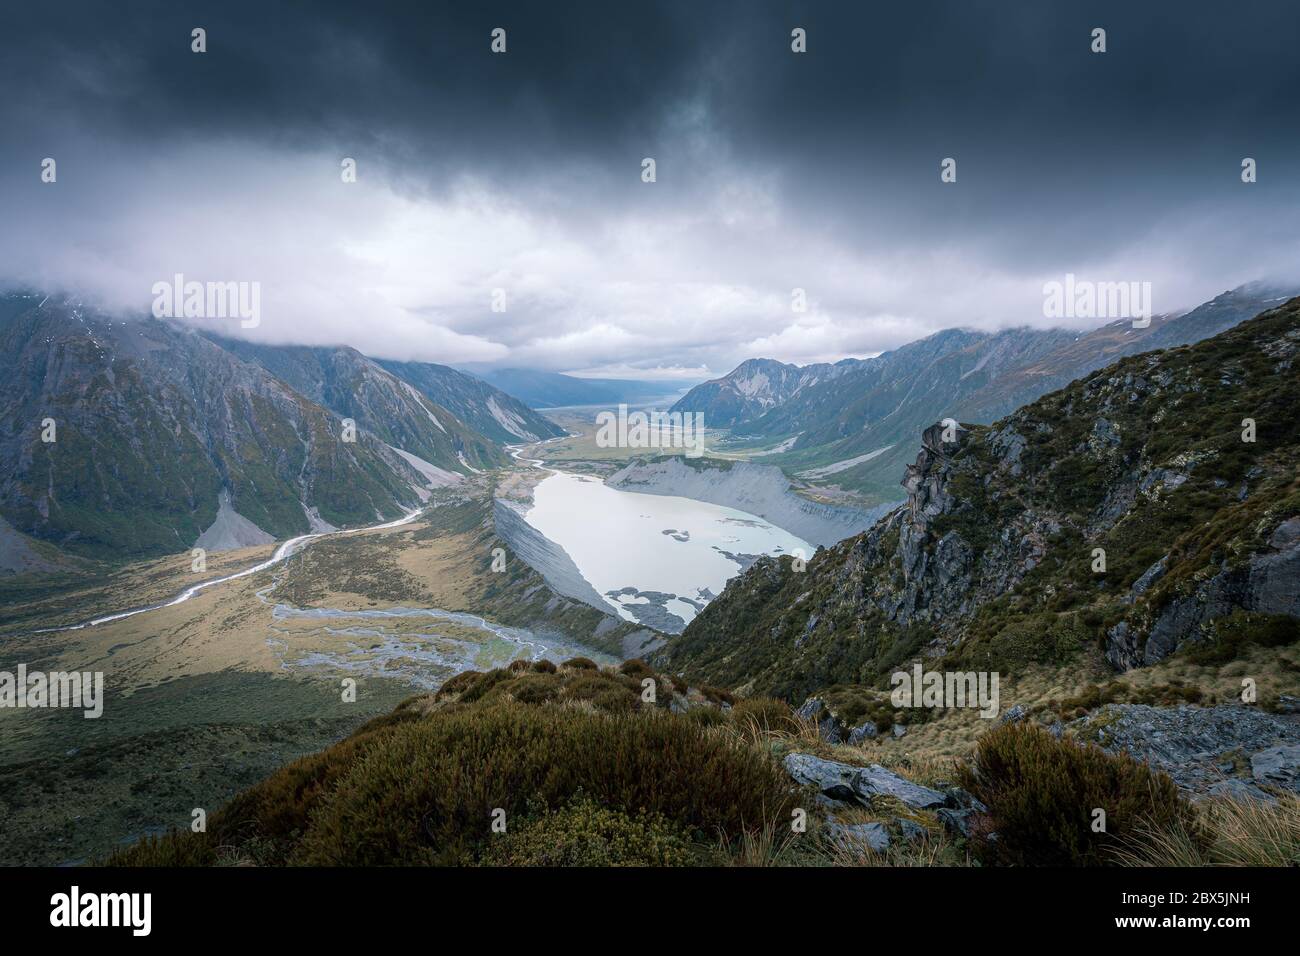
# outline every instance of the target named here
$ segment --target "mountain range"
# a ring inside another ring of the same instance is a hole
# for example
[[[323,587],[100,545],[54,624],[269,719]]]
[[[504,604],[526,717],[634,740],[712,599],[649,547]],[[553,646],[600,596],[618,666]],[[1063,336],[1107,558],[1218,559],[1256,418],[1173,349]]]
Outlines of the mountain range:
[[[744,693],[772,694],[794,701],[834,685],[877,686],[890,670],[920,656],[938,670],[976,669],[1020,676],[1030,667],[1104,660],[1117,671],[1154,664],[1186,647],[1273,645],[1300,638],[1300,419],[1300,298],[1196,344],[1124,357],[987,425],[930,424],[902,477],[907,500],[867,531],[819,551],[802,571],[790,559],[762,558],[738,577],[659,654],[660,665]]]
[[[1113,322],[1089,332],[1019,328],[990,333],[959,329],[945,330],[872,358],[799,368],[768,360],[748,360],[724,378],[695,387],[674,405],[672,411],[702,412],[708,425],[729,427],[741,444],[772,446],[765,460],[805,479],[831,482],[881,500],[896,500],[897,477],[916,453],[915,437],[930,423],[949,417],[962,422],[988,423],[1030,401],[1126,355],[1196,342],[1229,328],[1300,291],[1254,283],[1229,291],[1187,313],[1153,317],[1148,327],[1135,329],[1129,320]]]
[[[201,547],[237,547],[324,529],[394,519],[429,497],[429,487],[449,484],[509,460],[502,443],[554,436],[559,430],[526,406],[490,385],[443,366],[394,362],[392,371],[353,349],[258,345],[219,337],[155,318],[115,319],[69,298],[15,292],[0,298],[0,342],[9,358],[9,369],[0,381],[0,411],[6,426],[0,436],[0,508],[9,549],[25,550],[13,530],[76,555],[124,560]],[[41,440],[53,422],[52,442]]]

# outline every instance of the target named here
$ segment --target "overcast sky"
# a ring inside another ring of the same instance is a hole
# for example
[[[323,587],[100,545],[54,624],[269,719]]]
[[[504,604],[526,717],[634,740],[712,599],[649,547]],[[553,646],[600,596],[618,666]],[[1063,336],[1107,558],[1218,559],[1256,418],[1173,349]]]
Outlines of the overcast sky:
[[[949,326],[1044,325],[1042,283],[1070,274],[1099,281],[1151,281],[1155,312],[1189,307],[1252,278],[1300,278],[1300,3],[1181,0],[885,4],[856,2],[520,3],[46,3],[0,13],[0,284],[76,292],[120,311],[147,313],[153,284],[178,272],[193,280],[261,282],[262,325],[221,330],[272,342],[347,343],[378,357],[533,367],[611,376],[704,378],[756,355],[802,363],[873,354]],[[1258,183],[1241,183],[1242,157],[1258,160]],[[807,54],[790,52],[792,28],[807,29]],[[490,52],[492,28],[507,29],[507,53]],[[190,52],[192,28],[206,28],[208,52]],[[1107,53],[1090,52],[1093,27],[1107,29]],[[40,182],[43,158],[57,159],[57,183]],[[657,183],[641,182],[642,158],[657,160]],[[957,182],[940,182],[943,158],[957,159]],[[342,183],[343,158],[356,159],[358,182]],[[806,289],[807,312],[791,310],[791,289]],[[494,288],[506,290],[506,313],[491,311]]]

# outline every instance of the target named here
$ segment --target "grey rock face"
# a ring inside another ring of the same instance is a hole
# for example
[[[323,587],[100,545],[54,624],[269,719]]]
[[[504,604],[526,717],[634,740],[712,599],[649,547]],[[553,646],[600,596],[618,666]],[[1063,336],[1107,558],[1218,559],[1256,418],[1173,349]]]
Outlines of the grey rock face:
[[[869,802],[873,796],[888,796],[899,800],[906,805],[915,809],[924,809],[944,805],[949,799],[944,793],[911,782],[879,765],[874,764],[868,767],[860,769],[854,777],[852,783],[853,791]]]
[[[1180,787],[1195,794],[1204,794],[1225,779],[1219,766],[1225,755],[1241,754],[1250,755],[1253,786],[1271,785],[1294,789],[1300,768],[1300,717],[1272,715],[1253,706],[1227,704],[1208,707],[1160,708],[1137,704],[1109,704],[1069,725],[1080,741],[1096,743],[1111,752],[1127,752],[1169,775]]]
[[[1109,663],[1119,671],[1125,671],[1142,665],[1143,661],[1139,633],[1122,620],[1107,632],[1107,636],[1105,656]]]
[[[1276,803],[1276,798],[1252,784],[1236,778],[1229,778],[1211,785],[1204,793],[1208,797],[1244,801],[1251,800],[1269,803]]]
[[[1200,585],[1194,593],[1171,601],[1161,612],[1147,637],[1141,662],[1149,665],[1162,660],[1187,642],[1201,638],[1208,623],[1237,609],[1300,617],[1300,541],[1294,541],[1288,520],[1273,533],[1272,540],[1284,545],[1282,549],[1253,555],[1245,565],[1224,568],[1214,577]]]
[[[944,793],[911,782],[879,765],[873,765],[863,768],[824,759],[809,754],[791,753],[784,758],[783,765],[794,780],[801,785],[815,787],[821,794],[840,801],[869,806],[873,797],[886,796],[894,798],[914,809],[925,809],[943,805],[950,800]]]
[[[815,787],[820,794],[842,802],[864,804],[865,800],[853,788],[852,782],[860,768],[820,758],[810,754],[790,753],[783,759],[783,767],[799,785]]]
[[[519,510],[509,501],[497,497],[493,502],[493,516],[496,533],[520,559],[537,571],[556,592],[587,604],[608,615],[614,610],[586,580],[565,550],[528,524]]]
[[[1141,596],[1163,577],[1167,569],[1168,555],[1164,555],[1156,562],[1135,581],[1131,589],[1132,597]]]
[[[1292,744],[1272,747],[1252,755],[1251,760],[1252,773],[1257,783],[1274,785],[1300,794],[1300,744]]]
[[[882,852],[888,849],[890,842],[889,834],[884,824],[877,822],[858,824],[842,824],[831,820],[827,825],[827,832],[832,841],[850,849],[855,849],[864,845],[876,852]]]

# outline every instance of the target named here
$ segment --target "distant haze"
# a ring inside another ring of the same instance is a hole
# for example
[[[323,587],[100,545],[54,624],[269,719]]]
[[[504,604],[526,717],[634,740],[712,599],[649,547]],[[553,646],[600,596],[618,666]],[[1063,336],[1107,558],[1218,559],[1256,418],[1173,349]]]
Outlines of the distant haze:
[[[10,5],[0,36],[0,284],[75,292],[118,311],[146,314],[152,283],[173,277],[261,283],[261,325],[220,331],[271,343],[348,344],[376,357],[548,370],[614,379],[700,381],[757,355],[801,364],[876,353],[949,326],[1096,325],[1102,321],[1044,319],[1042,285],[1070,274],[1096,281],[1150,281],[1155,312],[1187,308],[1252,278],[1300,278],[1300,125],[1295,121],[1300,5],[1169,0],[1059,4],[1030,0],[904,4],[604,3],[221,4],[88,2]],[[1258,183],[1240,182],[1242,157],[1258,160]],[[790,30],[807,29],[808,53],[790,52]],[[190,30],[206,28],[208,53],[190,52]],[[505,27],[508,53],[491,54],[489,33]],[[940,160],[957,159],[957,182],[940,183]],[[1107,53],[1089,51],[1092,28],[1107,29]],[[57,160],[57,183],[40,182],[43,158]],[[657,160],[657,183],[641,182],[642,158]],[[340,181],[343,158],[357,160],[357,183]],[[806,289],[807,311],[791,310],[793,288]],[[506,312],[491,310],[494,289],[505,290]]]

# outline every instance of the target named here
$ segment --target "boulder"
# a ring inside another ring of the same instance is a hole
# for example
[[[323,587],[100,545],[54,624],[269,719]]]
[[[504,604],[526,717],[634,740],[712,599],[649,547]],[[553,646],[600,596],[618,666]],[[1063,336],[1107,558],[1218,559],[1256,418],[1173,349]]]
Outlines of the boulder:
[[[1291,744],[1272,747],[1253,754],[1250,759],[1252,774],[1257,784],[1274,786],[1300,793],[1300,744]]]
[[[1023,705],[1016,704],[1005,712],[998,720],[998,724],[1011,724],[1018,723],[1026,719],[1029,714]]]
[[[854,849],[867,846],[874,851],[881,852],[887,850],[890,844],[890,837],[884,824],[877,822],[858,824],[843,824],[832,821],[827,824],[827,833],[830,839],[837,844],[848,849]]]
[[[784,758],[783,767],[799,785],[815,787],[819,793],[838,801],[870,807],[872,798],[879,796],[891,797],[914,809],[926,809],[946,805],[951,799],[942,792],[913,783],[877,764],[866,767],[858,767],[801,753],[790,753]]]
[[[979,812],[987,812],[989,808],[963,788],[952,787],[947,790],[951,803],[955,804],[957,809],[972,810]]]
[[[875,796],[886,796],[895,798],[913,809],[925,809],[945,805],[949,798],[942,792],[913,783],[877,764],[864,768],[860,768],[852,778],[851,785],[855,793],[868,802]]]
[[[926,828],[909,819],[900,817],[895,819],[900,829],[903,839],[909,842],[915,842],[924,840],[928,838],[928,832]]]
[[[937,815],[946,828],[955,835],[965,838],[970,836],[969,825],[969,819],[975,811],[968,809],[954,809],[945,807],[936,811]]]
[[[1235,800],[1241,802],[1254,800],[1269,803],[1276,803],[1276,799],[1253,784],[1244,781],[1236,778],[1229,778],[1212,784],[1205,792],[1203,796]]]
[[[800,786],[813,786],[822,795],[838,801],[866,805],[867,800],[859,795],[853,786],[852,782],[860,768],[820,758],[810,754],[790,753],[783,759],[783,767]]]
[[[873,721],[867,721],[861,725],[852,729],[849,734],[847,743],[854,746],[860,746],[864,741],[876,738],[878,731]]]
[[[1254,705],[1227,704],[1208,706],[1156,707],[1140,704],[1108,704],[1068,725],[1074,736],[1083,743],[1097,743],[1109,752],[1125,752],[1168,774],[1182,789],[1200,795],[1223,780],[1225,755],[1237,753],[1246,755],[1250,761],[1255,784],[1297,789],[1300,775],[1300,726],[1295,717],[1271,714]]]

